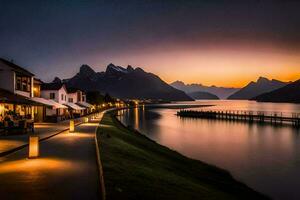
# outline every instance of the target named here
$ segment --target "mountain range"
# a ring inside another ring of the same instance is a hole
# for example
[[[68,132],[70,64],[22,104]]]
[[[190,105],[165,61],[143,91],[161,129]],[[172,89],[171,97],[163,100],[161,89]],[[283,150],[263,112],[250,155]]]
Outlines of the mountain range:
[[[241,88],[231,88],[223,87],[211,86],[207,86],[200,84],[185,84],[184,82],[180,81],[176,81],[170,84],[170,85],[175,88],[183,91],[187,93],[200,92],[207,92],[217,96],[217,97],[221,99],[225,99],[232,94],[239,90]]]
[[[228,97],[228,99],[236,99],[247,100],[252,99],[257,96],[280,88],[287,85],[288,83],[273,79],[271,80],[268,79],[263,77],[261,77],[255,82],[253,81],[251,82],[243,88]]]
[[[270,92],[265,93],[254,98],[252,99],[261,102],[276,102],[295,103],[300,103],[300,80],[298,80],[283,87],[272,91]]]
[[[109,64],[104,72],[95,72],[90,66],[86,65],[82,65],[78,73],[72,78],[63,80],[67,87],[71,87],[80,89],[84,91],[99,91],[103,93],[108,93],[112,96],[119,98],[126,99],[148,99],[170,101],[183,101],[194,100],[183,92],[170,86],[162,80],[156,75],[151,73],[146,72],[142,69],[138,67],[134,68],[130,65],[126,68],[112,64]]]

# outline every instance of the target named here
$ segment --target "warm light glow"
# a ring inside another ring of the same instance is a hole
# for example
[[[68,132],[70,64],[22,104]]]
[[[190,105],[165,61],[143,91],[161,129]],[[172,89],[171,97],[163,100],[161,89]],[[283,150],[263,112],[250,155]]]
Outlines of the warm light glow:
[[[69,132],[72,133],[75,131],[75,124],[74,120],[70,120],[70,123]]]
[[[165,81],[169,83],[180,79],[186,83],[200,83],[208,86],[212,85],[232,87],[241,87],[261,76],[271,79],[278,79],[284,81],[294,81],[300,78],[300,53],[294,52],[289,52],[282,49],[278,49],[262,44],[253,44],[253,46],[248,46],[240,44],[235,45],[231,44],[210,46],[200,45],[196,47],[183,46],[170,46],[170,49],[159,50],[157,49],[151,49],[146,52],[137,52],[128,56],[124,62],[128,63],[132,63],[138,66],[143,66],[144,70],[149,71],[158,75]]]
[[[88,117],[84,117],[84,123],[88,123],[89,122],[89,118]]]
[[[36,175],[44,171],[48,171],[50,172],[54,170],[67,170],[65,169],[71,170],[75,168],[76,167],[80,167],[80,165],[71,165],[71,163],[67,161],[60,160],[51,158],[40,158],[38,159],[26,159],[14,161],[5,162],[0,165],[0,174],[21,172],[23,176],[30,176],[31,178]]]
[[[35,158],[39,156],[39,137],[37,136],[30,136],[29,139],[29,158]]]
[[[0,115],[4,116],[2,115],[4,115],[4,111],[5,111],[4,105],[1,105],[0,103]]]
[[[139,105],[139,101],[137,100],[133,100],[133,101],[136,107],[137,106]]]
[[[134,109],[134,128],[137,129],[139,128],[139,109],[140,108],[136,107]]]

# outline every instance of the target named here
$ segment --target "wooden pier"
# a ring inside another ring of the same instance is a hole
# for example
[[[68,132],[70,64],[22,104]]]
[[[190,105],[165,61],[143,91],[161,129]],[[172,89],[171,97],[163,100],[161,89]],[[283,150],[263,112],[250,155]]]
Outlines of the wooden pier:
[[[269,123],[278,125],[281,124],[290,124],[294,126],[295,127],[300,127],[300,113],[282,114],[284,113],[275,112],[271,113],[260,111],[239,111],[235,110],[227,111],[202,110],[199,111],[191,110],[181,110],[177,112],[177,115],[181,117],[201,118],[208,119],[217,119],[235,121],[243,121],[253,123],[251,122],[265,123]]]

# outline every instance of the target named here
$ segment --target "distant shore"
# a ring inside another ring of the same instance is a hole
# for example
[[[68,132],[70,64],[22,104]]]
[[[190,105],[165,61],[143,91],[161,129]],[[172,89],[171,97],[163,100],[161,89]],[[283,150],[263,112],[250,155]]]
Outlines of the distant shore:
[[[215,106],[213,105],[177,105],[173,104],[175,105],[169,104],[150,104],[145,106],[148,108],[161,108],[176,109],[184,109],[193,108],[208,107]]]
[[[251,189],[244,184],[237,181],[226,171],[199,161],[188,158],[170,149],[155,142],[134,130],[126,127],[115,118],[115,113],[106,113],[103,118],[98,129],[97,136],[100,142],[100,151],[103,167],[104,177],[107,199],[178,199],[268,199],[267,197]]]

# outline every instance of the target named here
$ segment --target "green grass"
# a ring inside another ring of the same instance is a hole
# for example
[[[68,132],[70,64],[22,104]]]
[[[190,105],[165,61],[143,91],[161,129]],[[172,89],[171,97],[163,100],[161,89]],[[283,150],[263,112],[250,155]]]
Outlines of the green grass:
[[[258,193],[239,182],[235,181],[229,173],[223,170],[196,160],[190,159],[157,143],[134,131],[127,129],[116,120],[112,113],[107,113],[104,116],[98,129],[97,136],[100,143],[100,151],[104,174],[104,178],[107,195],[108,200],[122,199],[139,200],[170,199],[174,200],[179,199],[183,200],[190,199],[192,200],[203,199],[265,199],[266,197]]]

